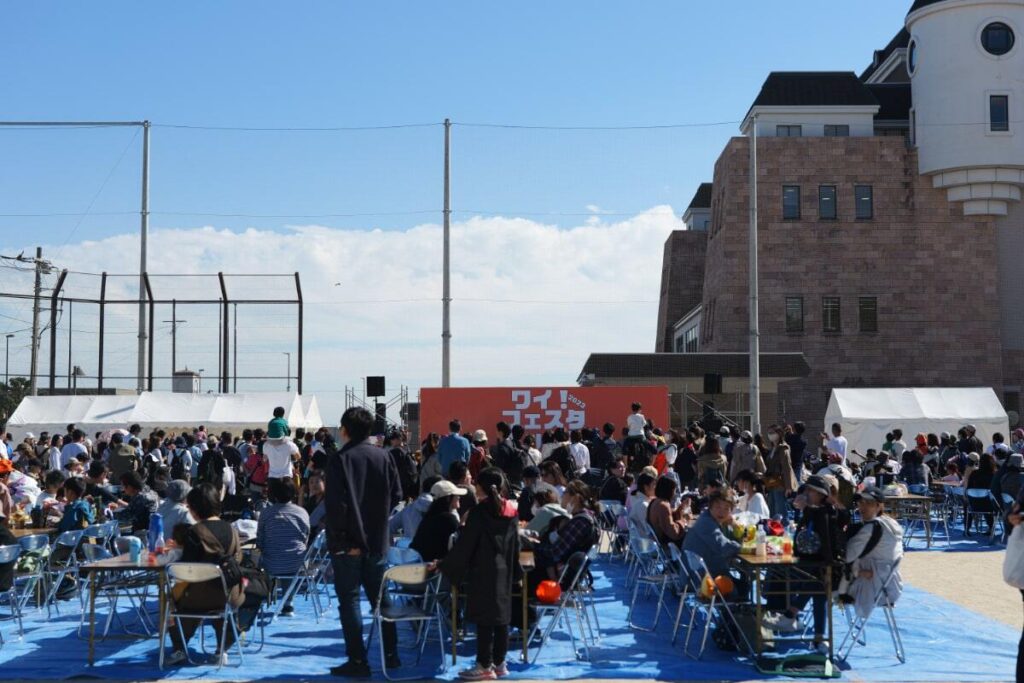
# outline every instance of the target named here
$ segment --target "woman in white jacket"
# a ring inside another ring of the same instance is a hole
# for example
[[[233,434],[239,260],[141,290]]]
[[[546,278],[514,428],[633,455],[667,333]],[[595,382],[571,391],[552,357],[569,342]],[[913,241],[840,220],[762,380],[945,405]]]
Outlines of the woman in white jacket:
[[[852,602],[857,615],[866,619],[875,607],[875,598],[903,555],[903,529],[897,521],[884,514],[884,497],[880,488],[869,486],[854,497],[864,525],[847,541],[845,560],[850,566],[849,585],[840,587],[839,593]],[[897,575],[887,586],[888,603],[894,604],[902,592],[902,581],[897,569]]]

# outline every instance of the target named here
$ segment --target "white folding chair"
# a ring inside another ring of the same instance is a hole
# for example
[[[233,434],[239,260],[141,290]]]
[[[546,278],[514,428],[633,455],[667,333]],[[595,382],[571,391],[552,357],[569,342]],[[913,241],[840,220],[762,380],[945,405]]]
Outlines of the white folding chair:
[[[148,576],[127,570],[126,572],[104,573],[95,585],[96,595],[106,601],[109,610],[101,638],[106,638],[114,619],[118,621],[122,629],[127,633],[149,638],[156,631],[146,607],[146,602],[150,580]],[[143,630],[142,634],[132,633],[121,618],[117,608],[118,602],[122,597],[127,598]],[[86,562],[93,562],[112,558],[113,554],[106,548],[98,544],[82,544],[81,549]],[[85,624],[86,612],[83,608],[78,631],[79,637],[84,637],[82,631]]]
[[[671,614],[668,610],[665,600],[666,587],[679,585],[679,575],[675,567],[666,554],[666,550],[658,542],[647,539],[638,539],[637,544],[638,553],[642,556],[639,562],[640,569],[635,580],[630,606],[627,616],[627,622],[632,629],[643,631],[652,631],[656,630],[662,610],[671,618]],[[648,591],[657,590],[658,597],[653,624],[649,627],[644,627],[637,624],[632,620],[636,602],[641,585]]]
[[[75,584],[77,593],[78,575],[78,550],[84,535],[84,530],[75,530],[61,533],[54,542],[46,562],[46,567],[44,571],[44,578],[48,588],[45,601],[49,618],[51,606],[60,614],[58,601],[56,597],[65,578],[70,578]]]
[[[14,586],[18,589],[19,599],[19,611],[23,612],[31,598],[35,595],[37,608],[42,605],[41,600],[45,592],[45,571],[49,549],[49,537],[45,534],[36,534],[28,536],[24,536],[17,540],[22,550],[22,556],[32,556],[35,560],[36,568],[31,571],[16,573]]]
[[[837,658],[842,661],[846,661],[851,653],[854,646],[865,642],[862,638],[865,628],[870,617],[878,607],[882,609],[893,644],[897,659],[902,663],[906,662],[905,651],[894,611],[896,595],[894,588],[899,578],[898,568],[901,560],[897,560],[889,574],[883,582],[874,599],[871,612],[865,617],[854,616],[850,621],[850,628],[844,639],[836,651]]]
[[[424,651],[431,625],[436,623],[440,653],[440,672],[446,671],[446,662],[443,632],[444,625],[438,601],[434,600],[430,606],[429,594],[437,590],[441,574],[431,574],[426,563],[404,564],[391,567],[385,571],[377,597],[376,607],[373,614],[373,625],[369,634],[367,644],[369,650],[375,631],[378,636],[382,669],[387,680],[421,680],[421,675],[404,678],[397,678],[390,675],[387,669],[382,629],[383,623],[408,623],[416,626],[418,641],[422,638],[417,659],[418,665]],[[385,593],[391,593],[393,586],[400,591],[406,591],[418,586],[425,586],[426,599],[422,606],[410,601],[401,602],[392,600],[388,606],[383,605]]]
[[[233,633],[240,666],[243,662],[243,649],[237,626],[237,610],[230,602],[227,584],[220,566],[212,563],[184,563],[180,562],[167,565],[166,569],[169,585],[167,592],[168,598],[164,614],[163,632],[167,633],[173,619],[183,642],[184,638],[182,619],[196,619],[201,622],[199,631],[207,621],[222,620],[222,626],[218,641],[218,651],[223,653],[229,627]],[[209,581],[218,581],[224,590],[224,607],[203,611],[192,611],[187,608],[179,608],[173,600],[174,586],[181,582],[192,584],[198,584]],[[159,651],[159,666],[162,671],[164,666],[166,638],[161,640]],[[185,651],[188,662],[193,663],[186,647]]]
[[[753,648],[740,626],[729,603],[721,592],[716,582],[711,581],[711,594],[706,607],[701,597],[701,587],[706,577],[711,575],[702,557],[692,551],[684,550],[682,559],[687,575],[690,587],[694,594],[697,608],[693,610],[684,643],[684,654],[689,655],[689,640],[698,613],[703,612],[705,618],[704,629],[700,647],[695,659],[700,659],[705,651],[708,635],[713,624],[717,628],[728,628],[729,636],[738,651],[753,655]],[[738,633],[743,643],[738,642],[733,633]],[[728,619],[734,629],[721,622]]]
[[[980,488],[970,488],[965,490],[965,509],[964,532],[965,536],[970,536],[970,526],[972,519],[981,516],[992,516],[992,522],[990,533],[994,533],[997,524],[1002,526],[999,503],[995,498],[990,489]]]
[[[0,591],[0,601],[6,601],[11,609],[11,618],[17,622],[19,638],[23,636],[23,627],[21,609],[21,604],[16,585],[12,580],[12,586],[3,591]],[[8,564],[16,562],[21,554],[23,548],[18,544],[0,546],[0,564]],[[5,642],[1,631],[0,633],[0,646]]]
[[[559,580],[562,591],[559,601],[555,604],[531,603],[537,611],[537,618],[527,642],[532,642],[535,636],[540,632],[542,620],[546,615],[551,617],[543,632],[540,645],[535,652],[532,663],[536,663],[541,651],[559,623],[564,623],[576,657],[580,658],[576,646],[576,638],[568,612],[574,612],[579,630],[585,659],[589,660],[590,656],[584,625],[583,607],[579,599],[576,587],[586,569],[588,562],[587,556],[581,552],[575,552],[566,562]]]

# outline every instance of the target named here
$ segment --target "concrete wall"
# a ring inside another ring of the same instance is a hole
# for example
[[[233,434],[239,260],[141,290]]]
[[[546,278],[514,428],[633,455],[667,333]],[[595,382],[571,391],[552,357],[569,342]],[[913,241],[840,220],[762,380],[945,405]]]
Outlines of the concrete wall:
[[[1002,353],[995,221],[988,217],[964,217],[960,205],[948,203],[945,192],[918,174],[916,154],[901,138],[762,138],[758,145],[761,352],[803,351],[811,368],[811,377],[780,387],[778,412],[782,418],[816,424],[822,420],[831,388],[865,386],[991,386],[1002,396]],[[726,146],[715,167],[715,223],[709,233],[703,293],[702,351],[747,351],[749,140],[735,137]],[[839,221],[818,221],[817,185],[837,184]],[[878,333],[859,332],[857,303],[860,296],[878,297]],[[833,335],[822,331],[822,296],[840,296],[842,331]],[[782,184],[801,185],[802,220],[782,221]],[[792,334],[785,331],[785,296],[804,297],[804,333]],[[854,220],[854,184],[874,186],[874,219]]]

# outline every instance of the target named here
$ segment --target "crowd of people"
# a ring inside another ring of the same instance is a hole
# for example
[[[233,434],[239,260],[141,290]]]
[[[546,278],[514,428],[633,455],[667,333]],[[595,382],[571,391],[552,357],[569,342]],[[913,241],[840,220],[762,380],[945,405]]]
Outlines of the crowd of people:
[[[770,426],[764,434],[694,423],[681,430],[658,428],[633,404],[621,430],[609,422],[596,429],[553,429],[535,437],[518,425],[497,422],[492,440],[481,424],[468,433],[453,419],[446,434],[427,434],[415,452],[400,428],[378,437],[373,416],[359,407],[344,412],[337,442],[327,429],[292,431],[279,413],[262,429],[212,436],[201,426],[188,432],[142,434],[138,426],[89,438],[72,424],[64,434],[27,436],[23,442],[0,450],[0,510],[8,524],[18,514],[32,524],[73,531],[109,517],[142,534],[157,512],[185,561],[216,562],[241,553],[235,519],[257,518],[256,543],[260,566],[269,577],[287,577],[300,567],[309,543],[324,529],[348,660],[330,671],[336,676],[363,677],[371,673],[363,638],[362,592],[375,607],[392,543],[400,538],[448,582],[468,585],[464,619],[477,627],[477,659],[460,677],[467,680],[487,680],[505,676],[515,581],[520,580],[519,550],[532,549],[535,565],[524,577],[528,596],[542,580],[557,578],[574,553],[588,553],[598,542],[607,502],[621,503],[622,516],[611,523],[649,529],[658,543],[696,552],[714,576],[731,574],[742,544],[731,533],[737,518],[774,521],[793,535],[795,554],[836,566],[833,588],[863,612],[900,557],[902,528],[885,513],[886,487],[900,484],[924,492],[933,480],[1019,497],[1024,459],[1024,430],[1015,431],[1009,444],[998,433],[987,448],[968,424],[956,435],[917,435],[910,447],[896,428],[877,451],[852,452],[839,424],[810,441],[803,423]],[[797,615],[811,602],[815,643],[824,649],[827,605],[811,580],[769,599],[763,626],[780,632],[801,628]],[[400,667],[395,629],[386,623],[381,633],[388,669]],[[207,607],[226,596],[198,590],[180,598],[189,607]],[[174,637],[169,663],[182,663],[193,625]],[[229,600],[242,605],[245,592],[233,585]],[[1016,509],[1006,509],[1011,523],[1017,522]],[[284,604],[281,615],[293,614],[292,604]],[[216,656],[226,660],[227,642]]]

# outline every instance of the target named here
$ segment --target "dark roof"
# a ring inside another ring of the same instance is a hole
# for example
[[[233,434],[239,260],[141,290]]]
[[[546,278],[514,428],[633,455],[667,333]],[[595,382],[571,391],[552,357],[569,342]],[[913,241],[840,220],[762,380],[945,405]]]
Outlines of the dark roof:
[[[872,64],[861,74],[860,79],[864,81],[868,80],[882,63],[896,50],[901,48],[905,48],[909,45],[910,39],[910,35],[906,28],[901,28],[900,30],[882,50],[877,50],[874,52]]]
[[[942,2],[946,0],[915,0],[915,1],[908,13],[908,14],[928,6]]]
[[[877,100],[853,72],[771,72],[752,106],[839,106],[878,105]]]
[[[909,121],[912,104],[911,84],[872,84],[867,86],[875,96],[880,105],[880,112],[875,116],[875,120],[894,121]]]
[[[745,377],[749,375],[749,355],[745,353],[594,353],[587,359],[581,375],[593,374],[598,378],[678,378],[701,377],[709,373],[720,374],[726,377]],[[809,376],[810,370],[803,353],[761,353],[760,358],[760,372],[763,377],[774,378],[797,378]]]
[[[712,197],[713,183],[701,183],[696,192],[688,207],[689,209],[698,208],[710,208],[712,204]]]

